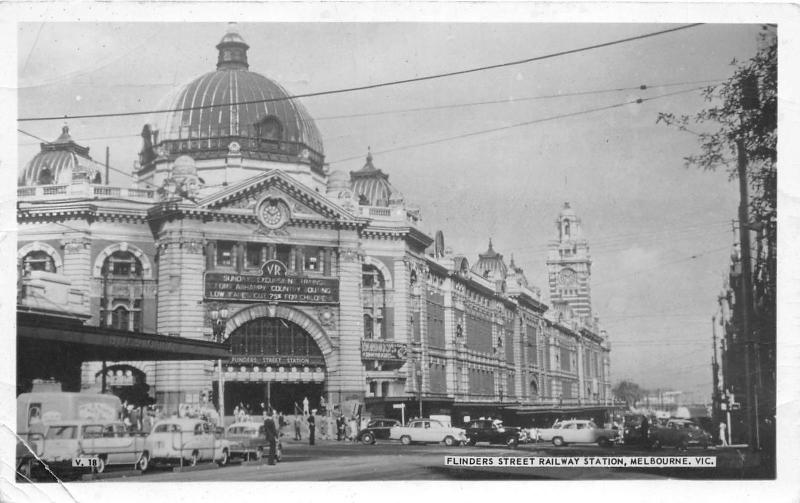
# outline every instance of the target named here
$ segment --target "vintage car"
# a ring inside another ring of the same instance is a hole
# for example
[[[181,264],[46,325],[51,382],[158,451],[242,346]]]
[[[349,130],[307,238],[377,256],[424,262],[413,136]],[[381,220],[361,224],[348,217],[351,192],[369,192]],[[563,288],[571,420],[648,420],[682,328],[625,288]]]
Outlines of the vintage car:
[[[467,439],[464,429],[447,426],[439,421],[431,419],[417,419],[409,422],[407,426],[395,426],[390,428],[390,439],[395,440],[400,440],[402,444],[408,445],[413,442],[426,443],[436,443],[443,442],[448,446],[458,445],[465,443]]]
[[[390,431],[392,427],[400,426],[400,422],[393,419],[376,418],[369,421],[366,427],[359,432],[357,440],[364,444],[371,445],[376,443],[376,439],[390,439]]]
[[[201,461],[215,461],[221,466],[227,465],[230,459],[230,442],[218,436],[213,425],[201,419],[191,418],[170,418],[161,420],[155,423],[145,442],[145,452],[150,462],[170,464],[180,463],[182,459],[192,467]]]
[[[542,441],[552,441],[553,445],[557,446],[561,446],[573,443],[596,443],[601,446],[612,446],[618,439],[618,430],[602,428],[598,427],[592,420],[566,420],[562,421],[558,421],[550,428],[539,429],[535,431],[536,438]]]
[[[711,435],[702,429],[692,421],[683,419],[669,419],[665,426],[658,426],[650,428],[648,437],[649,447],[657,449],[666,446],[671,446],[676,447],[681,450],[685,450],[691,446],[698,446],[705,448],[714,443]]]
[[[129,434],[124,424],[120,422],[103,422],[92,420],[55,421],[49,425],[44,436],[41,459],[51,470],[63,472],[92,470],[97,473],[103,473],[108,465],[130,465],[142,469],[147,467],[147,459],[142,466],[144,454],[144,438],[139,435]],[[89,465],[75,467],[72,460],[94,458]]]
[[[504,426],[501,421],[480,419],[471,421],[466,425],[467,444],[474,445],[478,442],[487,442],[490,444],[500,444],[505,445],[511,448],[515,448],[520,443],[524,443],[527,439],[527,434],[520,428]]]
[[[230,425],[225,432],[225,439],[230,443],[230,457],[237,458],[247,461],[252,459],[261,460],[263,456],[268,455],[269,451],[269,442],[266,440],[264,424],[260,422],[241,422]],[[279,437],[276,444],[276,461],[282,460],[283,447]]]
[[[147,471],[149,460],[145,448],[145,434],[128,433],[126,426],[121,421],[103,424],[88,424],[82,427],[82,446],[83,456],[97,457],[98,461],[94,471],[101,474],[108,465],[131,465],[142,471]]]

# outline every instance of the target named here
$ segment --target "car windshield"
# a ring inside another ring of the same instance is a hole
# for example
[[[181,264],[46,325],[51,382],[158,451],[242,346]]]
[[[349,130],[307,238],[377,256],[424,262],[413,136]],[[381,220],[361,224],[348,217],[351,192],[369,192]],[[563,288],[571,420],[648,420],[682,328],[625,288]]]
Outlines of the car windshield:
[[[83,438],[99,438],[104,436],[104,427],[101,425],[88,425],[83,427],[82,434]],[[112,430],[112,436],[113,434],[113,427],[109,426]]]
[[[76,436],[77,427],[73,425],[53,425],[48,428],[46,435],[46,439],[74,439]]]

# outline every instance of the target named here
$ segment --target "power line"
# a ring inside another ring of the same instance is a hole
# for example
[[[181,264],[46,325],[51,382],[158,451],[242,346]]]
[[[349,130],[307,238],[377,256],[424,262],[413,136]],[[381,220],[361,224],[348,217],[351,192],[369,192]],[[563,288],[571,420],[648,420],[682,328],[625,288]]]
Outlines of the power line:
[[[703,88],[692,88],[647,98],[640,98],[615,104],[552,116],[493,128],[475,131],[418,143],[405,145],[373,152],[373,154],[381,154],[399,151],[423,146],[427,146],[451,141],[506,130],[567,118],[618,108],[633,104],[640,104],[645,102],[685,93],[696,91]],[[363,158],[363,155],[360,155],[329,161],[329,165]]]
[[[314,118],[315,122],[365,117],[400,114],[471,107],[498,104],[517,104],[521,102],[548,99],[553,99],[638,90],[643,91],[655,88],[663,88],[706,83],[707,84],[720,82],[724,79],[709,79],[703,80],[677,82],[658,84],[643,84],[632,86],[561,93],[546,95],[527,96],[523,97],[471,102],[465,102],[434,106],[399,109],[385,110],[351,114],[324,116]],[[90,140],[115,139],[140,137],[140,134],[129,134],[88,137],[82,138],[83,141]],[[38,142],[21,142],[20,145],[34,145]]]
[[[353,87],[299,94],[276,98],[240,101],[236,101],[223,104],[212,104],[187,107],[141,111],[54,116],[18,118],[18,122],[29,121],[35,121],[100,118],[145,115],[182,111],[199,110],[217,107],[265,103],[353,92],[444,78],[530,63],[612,46],[662,35],[699,26],[704,23],[695,23],[677,27],[611,41],[519,60],[418,77]]]

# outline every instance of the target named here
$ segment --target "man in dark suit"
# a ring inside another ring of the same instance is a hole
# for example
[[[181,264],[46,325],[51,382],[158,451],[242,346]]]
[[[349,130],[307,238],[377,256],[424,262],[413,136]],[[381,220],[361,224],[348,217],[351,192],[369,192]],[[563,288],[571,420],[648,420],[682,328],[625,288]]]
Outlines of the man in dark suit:
[[[276,463],[278,434],[279,435],[274,419],[272,410],[269,410],[268,414],[264,422],[264,428],[266,440],[269,444],[268,465],[275,465]]]

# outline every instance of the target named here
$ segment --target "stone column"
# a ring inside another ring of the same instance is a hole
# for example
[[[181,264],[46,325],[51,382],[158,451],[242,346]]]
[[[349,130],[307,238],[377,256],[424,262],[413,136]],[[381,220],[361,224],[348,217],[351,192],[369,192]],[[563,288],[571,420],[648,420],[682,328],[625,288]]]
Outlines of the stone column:
[[[451,278],[447,278],[444,282],[443,287],[444,298],[443,302],[444,306],[444,328],[445,336],[446,362],[446,388],[448,396],[455,396],[457,387],[456,360],[457,345],[456,334],[456,326],[453,301],[453,282]]]
[[[583,357],[584,347],[582,341],[579,340],[577,346],[577,356],[578,378],[578,382],[579,392],[578,394],[579,404],[585,403],[586,397],[585,384],[586,386],[586,377],[584,371],[583,362],[584,358]]]
[[[404,259],[396,259],[394,262],[393,286],[394,292],[394,340],[399,343],[410,343],[412,339],[410,332],[409,318],[410,314],[409,308],[410,302],[409,279],[408,262]]]
[[[363,334],[363,322],[360,290],[362,266],[361,258],[357,249],[357,236],[353,235],[351,240],[345,241],[340,253],[341,258],[338,269],[340,283],[339,292],[339,329],[338,348],[334,352],[336,356],[336,367],[330,372],[328,390],[330,395],[338,402],[349,400],[363,400],[365,379],[363,366],[361,360],[361,334]]]
[[[527,341],[525,320],[521,313],[517,310],[517,315],[513,319],[513,328],[514,368],[515,372],[514,374],[515,394],[519,400],[524,400],[528,397],[527,388],[525,385],[526,376],[525,353],[527,348],[526,339]]]
[[[176,230],[165,232],[157,242],[159,257],[158,310],[157,331],[163,334],[200,340],[204,339],[203,275],[204,270],[203,241],[200,233],[188,233]],[[200,361],[165,361],[156,363],[156,375],[155,384],[156,392],[173,392],[196,393],[208,386],[210,377],[207,373],[210,368],[210,362]]]

